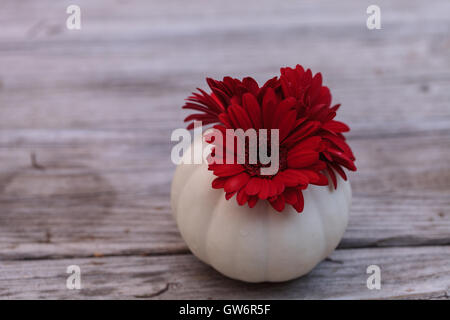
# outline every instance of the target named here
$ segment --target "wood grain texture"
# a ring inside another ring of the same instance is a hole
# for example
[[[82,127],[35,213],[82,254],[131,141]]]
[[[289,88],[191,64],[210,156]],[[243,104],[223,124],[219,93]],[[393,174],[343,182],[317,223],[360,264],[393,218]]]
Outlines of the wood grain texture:
[[[309,274],[299,279],[283,283],[248,284],[226,278],[191,255],[184,254],[176,255],[141,257],[113,257],[60,260],[8,261],[4,262],[0,274],[0,295],[9,298],[62,298],[66,299],[83,298],[116,298],[139,299],[151,298],[164,299],[240,299],[345,299],[357,297],[365,299],[396,298],[446,299],[449,294],[450,271],[448,265],[450,254],[450,247],[423,247],[416,248],[343,249],[335,251],[329,259],[323,262]],[[81,267],[82,290],[67,290],[66,285],[66,268],[73,263]],[[367,276],[366,267],[372,264],[381,265],[382,284],[380,290],[369,290],[366,285]]]
[[[47,0],[3,0],[0,15],[0,190],[0,298],[131,298],[139,296],[161,298],[189,298],[195,292],[197,298],[313,298],[448,298],[449,279],[450,205],[450,3],[446,1],[377,1],[382,10],[382,30],[369,31],[365,25],[367,4],[356,1],[243,1],[193,0],[188,5],[183,1],[78,1],[82,11],[82,31],[70,31],[65,28],[66,3]],[[276,74],[279,67],[300,63],[322,73],[333,94],[334,101],[343,103],[338,118],[350,124],[349,142],[357,157],[358,172],[351,175],[354,197],[349,227],[333,258],[346,263],[324,262],[307,278],[285,284],[249,286],[225,279],[195,260],[180,237],[170,212],[169,193],[174,166],[170,161],[170,131],[181,126],[186,113],[180,109],[184,98],[196,87],[205,87],[204,76],[214,77],[251,75],[260,81]],[[88,266],[88,287],[79,294],[63,290],[66,266],[78,263]],[[365,266],[373,260],[389,270],[385,290],[374,292],[365,289]],[[430,258],[426,266],[421,256]]]

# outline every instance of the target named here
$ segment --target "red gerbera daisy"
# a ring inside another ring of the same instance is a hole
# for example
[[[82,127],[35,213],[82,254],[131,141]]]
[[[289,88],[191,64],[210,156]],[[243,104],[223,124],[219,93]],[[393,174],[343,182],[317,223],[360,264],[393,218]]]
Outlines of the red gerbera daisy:
[[[292,97],[296,99],[296,103],[297,117],[304,117],[316,123],[319,129],[315,134],[323,138],[326,147],[321,153],[320,158],[327,163],[327,170],[336,189],[337,187],[337,181],[333,169],[341,175],[344,180],[348,179],[341,165],[352,171],[357,171],[354,164],[355,158],[350,148],[345,141],[343,133],[350,130],[346,124],[338,121],[333,120],[340,105],[340,103],[331,107],[331,96],[329,88],[322,85],[322,76],[319,72],[313,77],[310,69],[305,71],[302,66],[297,65],[295,69],[289,68],[282,68],[280,80],[283,97]]]
[[[219,123],[214,127],[224,133],[226,129],[279,129],[279,170],[275,175],[261,175],[262,163],[251,164],[247,162],[243,164],[209,163],[209,169],[218,177],[213,181],[212,188],[223,188],[227,199],[235,195],[239,205],[247,204],[252,208],[258,200],[268,200],[277,211],[282,211],[286,203],[290,204],[299,212],[303,211],[304,202],[302,192],[309,184],[328,185],[328,178],[323,174],[326,170],[336,188],[337,182],[334,170],[346,179],[345,173],[341,166],[351,170],[357,170],[353,162],[355,158],[342,133],[350,130],[344,123],[333,120],[340,105],[331,106],[331,95],[328,88],[322,85],[322,78],[320,72],[313,77],[310,70],[305,71],[301,66],[297,65],[296,69],[282,68],[280,78],[275,77],[266,82],[261,88],[253,78],[246,78],[240,80],[226,77],[221,81],[206,79],[212,91],[211,95],[198,88],[199,92],[188,98],[185,108],[202,112],[187,117],[185,121],[199,120],[206,124]],[[210,142],[215,144],[214,152],[218,152],[222,142]],[[194,127],[192,122],[187,128]]]
[[[260,89],[258,84],[252,77],[247,77],[242,80],[236,79],[229,77],[224,77],[223,81],[220,81],[209,78],[206,79],[207,83],[211,89],[212,93],[208,94],[204,90],[197,88],[200,93],[194,93],[186,99],[187,103],[182,107],[185,109],[189,109],[199,111],[200,113],[193,114],[187,117],[184,121],[187,122],[196,120],[201,121],[205,125],[220,122],[219,115],[224,112],[233,103],[240,105],[242,102],[242,96],[246,93],[251,93],[260,100],[261,100],[266,90],[271,87],[274,88],[279,87],[279,82],[276,76],[265,83]],[[188,129],[192,129],[194,126],[193,121],[188,125]]]

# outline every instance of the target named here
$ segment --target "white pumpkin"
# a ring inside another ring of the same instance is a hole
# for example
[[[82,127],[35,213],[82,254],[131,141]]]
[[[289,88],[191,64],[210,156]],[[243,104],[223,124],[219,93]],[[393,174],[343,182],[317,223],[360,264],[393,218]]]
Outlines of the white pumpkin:
[[[231,278],[249,282],[275,282],[291,280],[309,272],[321,261],[331,254],[341,240],[348,222],[351,199],[351,190],[350,183],[344,180],[337,174],[338,186],[336,190],[330,186],[316,186],[310,185],[303,191],[305,207],[302,213],[298,213],[288,204],[282,212],[275,211],[267,201],[259,201],[254,208],[238,205],[235,198],[226,201],[223,189],[212,189],[211,184],[215,177],[206,164],[178,164],[173,180],[171,194],[171,205],[180,233],[190,249],[199,259],[210,265],[223,274]],[[199,139],[193,143],[201,145],[203,140]],[[190,149],[184,156],[190,156]]]

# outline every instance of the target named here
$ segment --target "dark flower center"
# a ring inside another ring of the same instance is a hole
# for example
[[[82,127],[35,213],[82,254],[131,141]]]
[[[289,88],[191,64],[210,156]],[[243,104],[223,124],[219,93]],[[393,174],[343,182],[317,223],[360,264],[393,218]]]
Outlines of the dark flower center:
[[[261,175],[260,168],[271,167],[271,163],[264,164],[260,162],[259,149],[258,152],[258,160],[256,164],[251,164],[249,157],[249,147],[246,143],[245,150],[245,163],[243,165],[247,173],[251,176],[271,177],[273,176],[266,176]],[[278,172],[287,169],[287,157],[288,151],[286,147],[280,145],[279,156],[279,165]],[[267,154],[270,158],[271,155],[271,145],[269,141],[267,148]]]

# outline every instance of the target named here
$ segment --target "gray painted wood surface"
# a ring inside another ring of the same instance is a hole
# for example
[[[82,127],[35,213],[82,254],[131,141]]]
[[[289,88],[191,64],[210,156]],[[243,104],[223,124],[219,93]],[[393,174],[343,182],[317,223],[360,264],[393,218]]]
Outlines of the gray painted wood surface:
[[[109,298],[293,298],[448,298],[450,284],[450,1],[378,1],[382,14],[382,29],[369,31],[365,25],[367,3],[359,1],[191,1],[77,1],[82,9],[82,31],[69,31],[65,27],[67,1],[3,0],[0,16],[0,298],[91,298],[98,299]],[[348,138],[357,158],[358,173],[350,175],[354,197],[350,223],[338,250],[306,277],[288,283],[251,285],[227,279],[193,257],[180,237],[170,212],[169,192],[174,166],[170,160],[170,132],[181,126],[185,112],[180,109],[184,98],[196,87],[205,87],[204,77],[241,76],[251,75],[260,81],[277,74],[280,67],[300,63],[322,73],[333,94],[334,101],[343,103],[338,118],[352,126]],[[73,264],[82,267],[83,290],[73,291],[65,289],[66,267]],[[367,290],[366,266],[378,264],[382,271],[382,290]]]

